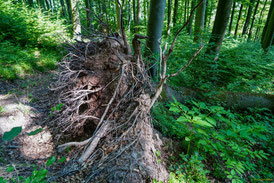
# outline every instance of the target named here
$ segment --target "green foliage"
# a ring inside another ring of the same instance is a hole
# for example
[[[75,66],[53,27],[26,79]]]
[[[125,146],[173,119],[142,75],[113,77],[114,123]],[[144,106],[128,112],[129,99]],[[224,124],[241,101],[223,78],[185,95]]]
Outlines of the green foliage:
[[[13,139],[17,136],[22,132],[22,127],[15,127],[13,128],[9,131],[4,133],[3,138],[1,138],[5,141],[9,141]]]
[[[170,175],[169,183],[181,183],[185,182],[192,183],[205,183],[210,182],[207,177],[207,175],[209,171],[204,169],[205,167],[202,156],[198,155],[200,154],[196,152],[192,155],[191,156],[183,154],[179,155],[182,159],[179,163],[175,163],[175,165],[172,165],[170,169],[172,172]]]
[[[190,100],[184,105],[176,101],[168,105],[169,111],[162,105],[158,106],[154,111],[153,114],[157,121],[156,126],[162,130],[164,129],[166,134],[179,132],[176,137],[182,140],[182,145],[186,151],[185,155],[188,158],[196,154],[194,153],[199,151],[199,155],[203,158],[204,162],[211,171],[210,175],[215,178],[222,181],[229,179],[234,182],[242,182],[249,181],[255,178],[259,179],[264,178],[273,179],[273,175],[271,172],[274,166],[270,163],[274,159],[269,155],[273,154],[273,137],[274,133],[273,122],[273,117],[270,110],[266,109],[250,109],[246,111],[238,112],[234,112],[227,110],[220,106],[209,105],[202,102]],[[166,123],[166,118],[170,118],[171,115],[174,119]],[[179,177],[184,177],[190,174],[185,172]]]
[[[62,34],[63,37],[67,37],[68,35],[62,20],[58,20],[48,15],[44,15],[39,9],[33,9],[25,6],[25,5],[12,0],[4,1],[5,0],[0,0],[0,77],[8,79],[24,78],[27,74],[31,74],[37,71],[44,71],[48,69],[54,69],[58,60],[60,60],[62,56],[61,49],[56,47],[61,44],[58,38],[58,34]]]
[[[3,0],[0,0],[0,41],[8,40],[13,43],[18,44],[22,46],[29,45],[39,45],[45,47],[58,45],[59,40],[57,38],[57,34],[61,34],[65,37],[67,35],[62,20],[58,20],[54,19],[48,15],[44,15],[39,9],[32,9],[25,6],[25,5],[12,0],[7,1]]]
[[[42,128],[39,128],[35,130],[29,133],[28,132],[28,136],[32,136],[37,134],[41,132],[42,130]]]
[[[214,61],[211,55],[206,54],[204,50],[192,63],[186,70],[186,71],[180,74],[176,77],[170,79],[169,84],[174,88],[181,86],[208,89],[244,92],[269,93],[273,93],[273,81],[271,76],[274,71],[273,66],[274,49],[272,48],[266,55],[258,42],[248,42],[244,39],[239,38],[235,39],[229,37],[224,40],[218,61]],[[193,54],[199,45],[194,44],[189,36],[183,33],[178,39],[177,47],[175,47],[174,52],[171,56],[168,62],[168,72],[174,72],[183,66]],[[207,35],[204,35],[206,41]]]

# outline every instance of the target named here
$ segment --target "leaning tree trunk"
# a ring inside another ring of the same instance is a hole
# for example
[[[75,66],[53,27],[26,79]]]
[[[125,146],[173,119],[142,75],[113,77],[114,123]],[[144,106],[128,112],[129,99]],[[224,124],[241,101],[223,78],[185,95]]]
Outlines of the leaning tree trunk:
[[[212,46],[207,49],[207,53],[210,54],[212,54],[212,52],[215,56],[214,60],[217,60],[220,49],[221,46],[224,38],[227,26],[232,5],[232,0],[219,0],[214,25],[211,37],[208,43],[214,45]]]
[[[238,30],[239,26],[242,13],[243,8],[243,4],[242,3],[240,8],[238,17],[235,30],[234,35],[236,38]]]
[[[265,32],[262,42],[262,48],[266,51],[268,51],[269,47],[272,45],[274,36],[274,13],[273,8],[270,12],[269,10],[269,14],[268,16],[270,17],[268,21],[267,27],[265,28]]]
[[[250,0],[250,5],[249,6],[247,15],[243,29],[242,35],[248,34],[247,33],[249,24],[252,13],[253,7],[255,0]]]
[[[257,0],[257,2],[253,16],[250,28],[248,36],[248,40],[250,40],[252,36],[252,31],[253,27],[256,17],[257,10],[260,3],[260,0]]]
[[[234,1],[231,15],[230,20],[229,28],[228,33],[229,34],[231,34],[232,27],[234,15],[235,10],[236,6],[236,2]]]
[[[168,13],[167,28],[167,35],[171,34],[170,33],[171,21],[171,16],[172,4],[172,0],[168,0]]]
[[[265,35],[266,31],[268,27],[271,15],[272,12],[274,8],[274,0],[272,0],[271,3],[268,14],[266,22],[262,33],[261,42],[263,42]]]
[[[267,1],[268,0],[265,0],[264,4],[259,16],[259,24],[258,22],[259,26],[258,24],[255,35],[255,39],[253,40],[257,40],[259,32],[260,32],[262,20],[263,20],[263,14],[266,7]]]

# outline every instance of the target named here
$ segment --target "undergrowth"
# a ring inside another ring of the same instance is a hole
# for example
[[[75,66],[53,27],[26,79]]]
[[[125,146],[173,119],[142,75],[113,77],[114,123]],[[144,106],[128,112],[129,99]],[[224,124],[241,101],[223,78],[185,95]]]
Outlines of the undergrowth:
[[[251,108],[244,111],[234,111],[230,109],[226,109],[219,105],[213,105],[193,100],[189,100],[185,105],[176,101],[168,104],[164,104],[160,103],[153,111],[154,120],[154,124],[164,135],[176,138],[182,141],[182,145],[185,151],[180,154],[181,160],[176,162],[171,168],[171,178],[170,182],[208,182],[212,178],[216,179],[222,182],[230,181],[235,182],[253,182],[257,180],[273,180],[274,176],[272,172],[273,168],[273,155],[274,151],[273,136],[274,132],[273,123],[274,120],[271,111],[265,108],[259,109],[255,109]]]
[[[213,57],[205,53],[206,47],[196,60],[195,59],[185,72],[181,73],[176,77],[170,79],[169,84],[175,88],[183,86],[186,87],[199,88],[203,89],[229,91],[262,93],[273,94],[274,89],[273,86],[273,79],[272,74],[274,71],[274,59],[273,61],[274,53],[274,47],[271,48],[268,53],[265,53],[258,42],[246,41],[246,39],[226,37],[223,43],[220,55],[218,61],[214,61]],[[181,34],[176,43],[178,46],[174,48],[174,54],[172,54],[168,62],[168,69],[170,72],[175,71],[182,67],[199,47],[199,44],[193,43],[192,38],[186,34]],[[206,40],[208,36],[204,34],[205,40]]]
[[[36,10],[26,6],[16,1],[10,0],[8,1],[0,0],[0,78],[11,79],[21,78],[36,71],[43,71],[49,69],[54,69],[57,62],[62,56],[62,50],[57,47],[61,44],[58,38],[59,33],[64,37],[68,37],[68,34],[62,20],[57,19],[48,15],[43,14],[40,10]]]

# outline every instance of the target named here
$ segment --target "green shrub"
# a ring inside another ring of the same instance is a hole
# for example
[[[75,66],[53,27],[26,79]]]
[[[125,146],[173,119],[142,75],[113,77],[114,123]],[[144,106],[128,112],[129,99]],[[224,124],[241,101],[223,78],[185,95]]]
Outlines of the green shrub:
[[[202,157],[207,169],[211,170],[210,175],[215,178],[221,181],[229,179],[233,182],[242,182],[251,181],[255,179],[273,179],[274,177],[271,171],[273,168],[272,162],[273,162],[273,136],[274,132],[273,123],[273,117],[271,111],[267,109],[249,109],[240,113],[235,111],[227,110],[220,106],[210,105],[197,101],[191,100],[184,105],[176,101],[169,105],[169,112],[162,106],[156,107],[153,112],[154,116],[157,120],[157,126],[161,130],[165,129],[165,134],[177,134],[176,138],[181,139],[185,151],[183,152],[187,158],[191,157],[197,152]],[[184,177],[189,173],[183,173]],[[173,119],[168,118],[173,115]]]

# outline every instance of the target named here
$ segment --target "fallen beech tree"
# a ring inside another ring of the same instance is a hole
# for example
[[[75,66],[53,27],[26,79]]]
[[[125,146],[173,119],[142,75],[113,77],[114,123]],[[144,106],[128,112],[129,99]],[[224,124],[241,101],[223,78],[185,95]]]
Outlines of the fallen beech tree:
[[[182,87],[178,88],[177,90],[173,89],[167,85],[165,85],[162,94],[161,93],[163,101],[173,101],[173,97],[175,97],[177,101],[182,102],[183,102],[187,99],[194,98],[204,100],[210,99],[222,101],[225,106],[230,107],[235,107],[238,109],[246,109],[249,107],[268,108],[274,111],[274,96],[270,94],[261,94],[242,92],[218,91],[211,91],[199,89],[190,88]],[[209,93],[213,94],[209,96],[205,96],[205,94],[209,94]]]
[[[135,35],[133,42],[134,54],[132,55],[123,30],[121,38],[118,34],[113,34],[96,41],[92,40],[88,42],[78,42],[74,45],[70,45],[69,53],[63,60],[60,65],[60,69],[58,80],[53,89],[59,98],[56,103],[63,104],[61,110],[54,111],[48,123],[57,135],[55,140],[60,140],[67,143],[61,144],[57,147],[60,153],[71,146],[74,155],[66,165],[66,166],[49,179],[51,181],[68,182],[67,177],[73,182],[130,182],[135,183],[150,182],[154,179],[158,181],[167,181],[169,177],[165,165],[164,161],[159,161],[161,158],[157,152],[161,152],[162,141],[155,132],[151,123],[151,119],[150,110],[161,94],[164,84],[168,78],[175,76],[184,70],[193,60],[202,49],[202,45],[183,68],[172,74],[168,75],[166,71],[167,61],[172,52],[177,38],[179,34],[187,24],[189,19],[177,33],[166,55],[167,45],[161,55],[160,64],[160,82],[156,89],[151,86],[150,78],[147,73],[147,69],[142,59],[140,39],[145,39],[145,36]],[[85,135],[89,135],[88,139],[78,142],[68,142],[68,139],[76,139]],[[194,11],[201,3],[202,1],[192,10],[190,18]]]

